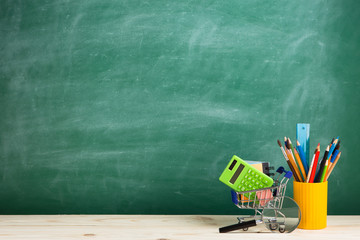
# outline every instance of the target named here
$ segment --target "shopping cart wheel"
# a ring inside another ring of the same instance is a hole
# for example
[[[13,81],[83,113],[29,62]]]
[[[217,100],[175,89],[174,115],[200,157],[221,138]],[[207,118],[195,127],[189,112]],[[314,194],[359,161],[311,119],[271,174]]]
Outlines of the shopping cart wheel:
[[[263,210],[262,215],[266,228],[272,231],[279,229],[280,232],[285,232],[289,233],[295,230],[299,224],[301,219],[301,214],[300,209],[296,202],[291,198],[284,196],[283,203],[280,209],[274,209],[268,208]]]
[[[279,227],[279,231],[280,233],[284,233],[285,231],[285,225],[280,225]]]
[[[268,225],[270,230],[276,230],[278,228],[278,224],[276,223],[269,223],[269,225]]]
[[[248,231],[248,227],[244,228],[243,227],[243,231]]]

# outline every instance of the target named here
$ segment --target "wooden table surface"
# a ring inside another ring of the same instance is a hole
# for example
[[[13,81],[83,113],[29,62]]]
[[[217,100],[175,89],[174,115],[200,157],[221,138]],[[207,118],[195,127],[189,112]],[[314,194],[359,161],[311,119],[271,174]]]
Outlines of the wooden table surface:
[[[322,230],[307,230],[297,229],[291,233],[266,232],[267,230],[260,224],[246,232],[241,230],[228,233],[219,233],[218,228],[238,222],[236,216],[210,215],[0,215],[0,239],[122,239],[148,239],[152,240],[183,239],[246,239],[298,239],[304,240],[315,239],[319,240],[340,239],[360,239],[360,216],[328,216],[328,227]]]

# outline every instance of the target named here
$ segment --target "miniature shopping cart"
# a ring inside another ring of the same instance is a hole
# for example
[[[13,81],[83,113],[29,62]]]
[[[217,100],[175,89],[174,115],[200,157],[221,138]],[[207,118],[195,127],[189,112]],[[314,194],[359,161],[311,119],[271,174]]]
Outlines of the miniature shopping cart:
[[[218,232],[222,233],[240,229],[247,231],[249,227],[255,226],[258,224],[265,224],[266,228],[271,231],[288,232],[294,231],[300,222],[301,214],[300,209],[294,200],[285,196],[286,187],[289,180],[292,176],[292,171],[285,171],[284,167],[279,167],[275,176],[274,177],[274,183],[272,187],[240,192],[231,191],[232,201],[239,209],[251,209],[255,210],[255,215],[244,217],[238,217],[238,223],[236,224],[220,228]],[[286,203],[286,210],[283,209],[284,199]]]

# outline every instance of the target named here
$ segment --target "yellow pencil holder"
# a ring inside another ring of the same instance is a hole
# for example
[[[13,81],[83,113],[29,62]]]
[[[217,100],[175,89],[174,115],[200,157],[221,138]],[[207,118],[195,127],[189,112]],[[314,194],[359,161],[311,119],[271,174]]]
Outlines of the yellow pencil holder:
[[[327,204],[328,186],[328,182],[316,183],[308,183],[298,182],[294,181],[293,187],[294,199],[299,206],[301,210],[301,220],[298,228],[311,230],[320,229],[326,228],[327,222]]]

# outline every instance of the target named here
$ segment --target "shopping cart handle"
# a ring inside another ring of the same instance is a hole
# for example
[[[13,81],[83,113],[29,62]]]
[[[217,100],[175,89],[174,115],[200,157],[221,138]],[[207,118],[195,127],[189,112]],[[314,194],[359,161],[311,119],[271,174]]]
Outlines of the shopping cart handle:
[[[289,179],[292,177],[293,173],[291,171],[287,171],[284,177],[288,178]]]
[[[281,174],[285,171],[286,172],[284,168],[284,167],[281,166],[275,171]]]
[[[280,173],[281,175],[284,171],[286,173],[284,177],[288,178],[289,180],[292,176],[293,174],[291,171],[287,171],[283,168],[285,167],[280,166],[277,170],[276,172]]]
[[[232,203],[233,202],[236,206],[239,202],[238,203],[237,193],[235,191],[231,190]]]

